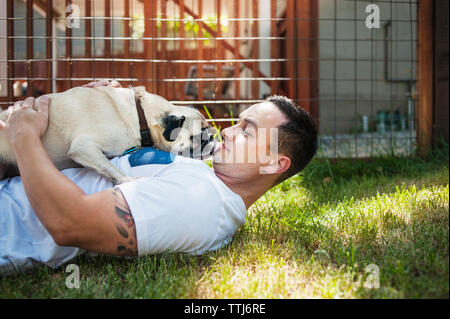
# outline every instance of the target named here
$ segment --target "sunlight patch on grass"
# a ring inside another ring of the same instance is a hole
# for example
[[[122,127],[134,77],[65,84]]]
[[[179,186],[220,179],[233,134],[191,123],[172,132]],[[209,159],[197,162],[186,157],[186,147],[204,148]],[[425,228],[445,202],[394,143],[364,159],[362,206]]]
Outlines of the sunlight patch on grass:
[[[357,200],[353,198],[345,199],[335,206],[329,203],[319,204],[311,214],[317,216],[312,220],[308,218],[309,223],[297,223],[296,218],[301,219],[301,212],[293,207],[276,210],[272,201],[261,200],[261,205],[255,207],[246,227],[229,253],[233,258],[222,258],[197,282],[198,290],[197,297],[204,298],[357,298],[380,294],[386,297],[399,298],[407,296],[409,292],[396,288],[398,284],[408,286],[406,282],[412,268],[427,272],[427,266],[435,267],[434,261],[448,256],[448,251],[441,256],[432,256],[433,252],[414,249],[418,246],[424,246],[432,244],[417,234],[417,227],[423,224],[429,224],[428,228],[440,229],[441,240],[448,239],[448,212],[449,190],[448,186],[435,186],[418,189],[414,186],[406,187],[402,185],[393,193],[387,193]],[[364,268],[371,263],[379,265],[382,272],[381,277],[384,286],[374,292],[362,286],[366,276]],[[401,261],[406,256],[413,259],[427,253],[430,264],[417,260]],[[311,257],[307,246],[302,249],[298,246],[309,242],[317,244]],[[448,275],[448,262],[445,270]],[[260,216],[265,210],[266,216]],[[275,222],[273,216],[277,217]]]

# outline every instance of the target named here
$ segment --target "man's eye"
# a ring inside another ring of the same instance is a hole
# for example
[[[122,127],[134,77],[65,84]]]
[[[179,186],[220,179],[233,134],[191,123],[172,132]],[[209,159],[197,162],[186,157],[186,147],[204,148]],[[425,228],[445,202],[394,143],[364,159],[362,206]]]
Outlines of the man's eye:
[[[247,123],[244,121],[240,121],[239,119],[239,122],[235,125],[240,126],[240,129],[243,133],[245,135],[251,136],[251,133]]]
[[[245,126],[243,129],[243,131],[245,135],[251,135],[250,129],[247,127],[249,126]]]

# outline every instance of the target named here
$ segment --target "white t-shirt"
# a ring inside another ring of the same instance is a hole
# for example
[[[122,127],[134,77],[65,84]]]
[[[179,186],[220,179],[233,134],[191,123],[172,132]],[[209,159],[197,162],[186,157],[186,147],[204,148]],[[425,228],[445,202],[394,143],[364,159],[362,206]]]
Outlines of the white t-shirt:
[[[178,156],[171,157],[173,162],[166,164],[148,164],[153,159],[135,153],[130,161],[130,155],[115,158],[110,161],[129,176],[145,176],[118,186],[125,198],[135,221],[139,255],[151,254],[171,251],[192,254],[200,254],[222,247],[230,242],[234,233],[245,223],[246,213],[245,205],[241,197],[232,191],[217,177],[209,166],[201,161]],[[0,274],[19,268],[26,269],[38,262],[55,268],[86,251],[75,247],[65,247],[56,245],[52,238],[36,216],[26,196],[20,176],[0,181]],[[110,181],[91,170],[83,168],[74,168],[61,171],[79,186],[87,195],[113,187]]]

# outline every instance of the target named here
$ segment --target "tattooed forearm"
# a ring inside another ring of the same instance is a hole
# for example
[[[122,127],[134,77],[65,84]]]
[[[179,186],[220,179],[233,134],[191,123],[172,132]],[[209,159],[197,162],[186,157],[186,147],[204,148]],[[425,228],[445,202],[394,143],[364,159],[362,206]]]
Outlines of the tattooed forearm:
[[[123,197],[118,189],[114,188],[113,193],[115,197],[115,214],[117,217],[116,228],[118,232],[124,239],[129,239],[126,241],[120,241],[117,246],[117,253],[120,255],[137,255],[137,244],[134,221],[133,217],[126,203],[123,203]]]
[[[129,211],[130,210],[126,211],[117,206],[115,208],[116,215],[125,222],[128,228],[131,228],[134,224],[134,219]]]
[[[121,201],[116,200],[115,207],[115,212],[117,216],[126,222],[128,228],[132,227],[134,225],[134,221],[129,209],[129,208],[122,204]],[[114,194],[116,198],[120,198],[118,192],[121,192],[115,188],[114,187],[113,194]]]
[[[118,225],[116,226],[118,231],[122,236],[122,237],[127,238],[128,238],[128,233],[126,229],[122,226],[120,225]]]
[[[133,250],[122,245],[120,245],[117,247],[117,251],[119,254],[131,256],[136,255],[136,252]]]

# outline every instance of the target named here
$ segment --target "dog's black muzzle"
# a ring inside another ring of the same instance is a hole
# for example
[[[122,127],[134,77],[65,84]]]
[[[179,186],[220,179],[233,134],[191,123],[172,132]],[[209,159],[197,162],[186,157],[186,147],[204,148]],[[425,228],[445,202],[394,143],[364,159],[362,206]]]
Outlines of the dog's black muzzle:
[[[196,159],[207,159],[213,154],[216,142],[214,139],[214,129],[212,128],[203,128],[200,137],[196,137],[197,139],[200,138],[200,147],[193,148],[192,144],[191,143],[190,152],[190,157]],[[192,139],[195,140],[195,137]]]

